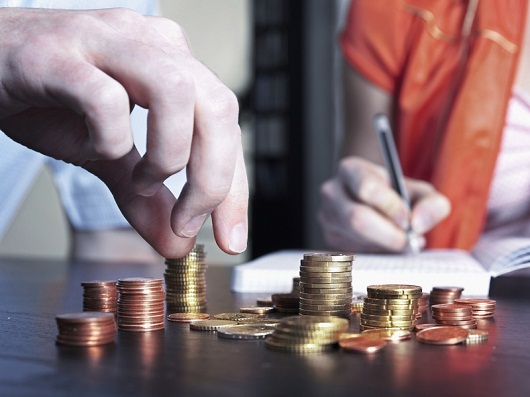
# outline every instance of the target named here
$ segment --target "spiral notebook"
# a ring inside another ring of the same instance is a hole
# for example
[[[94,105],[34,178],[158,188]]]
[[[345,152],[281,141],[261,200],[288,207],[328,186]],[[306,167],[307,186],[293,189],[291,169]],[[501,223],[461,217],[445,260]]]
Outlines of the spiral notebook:
[[[463,296],[487,296],[491,278],[523,268],[530,267],[530,238],[512,238],[510,239],[481,241],[471,252],[459,250],[426,250],[417,255],[363,254],[356,254],[352,269],[352,287],[355,292],[366,292],[367,285],[380,284],[410,284],[422,286],[423,291],[428,292],[435,286],[456,286],[464,288]],[[283,250],[268,254],[233,268],[231,284],[232,292],[265,293],[288,292],[292,287],[292,279],[299,276],[300,261],[308,250]]]

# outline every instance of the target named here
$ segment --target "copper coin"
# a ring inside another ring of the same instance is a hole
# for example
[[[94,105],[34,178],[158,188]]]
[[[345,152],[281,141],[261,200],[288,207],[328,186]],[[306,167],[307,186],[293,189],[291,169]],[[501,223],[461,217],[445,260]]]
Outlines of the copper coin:
[[[339,340],[339,344],[342,349],[349,352],[368,354],[371,354],[379,351],[384,348],[388,344],[385,340],[368,336],[358,335],[360,336],[354,337],[344,338]]]
[[[465,341],[468,336],[468,331],[460,327],[448,326],[438,326],[440,327],[428,328],[417,332],[416,336],[417,340],[423,343],[441,345],[448,345],[457,344]]]

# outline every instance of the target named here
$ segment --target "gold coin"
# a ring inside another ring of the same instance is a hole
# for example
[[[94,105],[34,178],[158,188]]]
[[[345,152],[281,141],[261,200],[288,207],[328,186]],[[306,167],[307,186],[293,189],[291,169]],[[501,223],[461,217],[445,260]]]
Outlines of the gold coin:
[[[217,320],[222,320],[237,321],[242,319],[251,318],[255,318],[259,317],[259,315],[254,313],[217,313],[219,314],[214,314],[213,318]]]
[[[260,325],[237,325],[230,327],[225,327],[218,329],[217,333],[218,337],[232,339],[243,340],[247,340],[264,339],[268,335],[269,335],[276,329],[272,326]]]
[[[345,254],[341,253],[307,253],[303,255],[303,261],[322,262],[350,262],[354,260],[354,255]]]
[[[240,307],[240,312],[243,313],[249,313],[261,315],[275,311],[275,308],[272,306],[246,306],[244,307]]]
[[[207,331],[215,331],[223,327],[228,327],[236,325],[235,321],[225,320],[220,320],[215,319],[211,320],[203,320],[195,321],[190,323],[190,329],[196,330]]]
[[[186,323],[199,320],[206,320],[210,319],[210,315],[206,313],[193,313],[189,312],[191,313],[173,313],[168,315],[167,318],[169,321]]]

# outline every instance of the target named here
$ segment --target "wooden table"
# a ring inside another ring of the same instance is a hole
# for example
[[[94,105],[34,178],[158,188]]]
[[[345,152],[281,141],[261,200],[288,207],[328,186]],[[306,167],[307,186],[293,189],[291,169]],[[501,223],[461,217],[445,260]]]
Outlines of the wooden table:
[[[350,354],[339,350],[327,353],[300,356],[267,350],[262,341],[237,341],[218,338],[215,333],[190,330],[187,324],[167,323],[164,331],[146,333],[118,332],[115,344],[90,348],[59,347],[55,343],[56,331],[55,314],[82,310],[82,281],[138,276],[162,276],[165,266],[153,267],[136,264],[74,263],[1,259],[0,267],[0,396],[259,396],[467,396],[530,396],[530,302],[528,296],[530,276],[508,277],[496,279],[492,289],[498,295],[496,316],[480,324],[490,332],[489,340],[484,344],[445,346],[424,345],[414,340],[393,344],[375,355]],[[244,304],[253,304],[257,296],[249,294],[234,294],[229,291],[230,268],[210,266],[207,279],[209,314],[236,311]],[[358,324],[358,318],[352,316],[352,328]]]

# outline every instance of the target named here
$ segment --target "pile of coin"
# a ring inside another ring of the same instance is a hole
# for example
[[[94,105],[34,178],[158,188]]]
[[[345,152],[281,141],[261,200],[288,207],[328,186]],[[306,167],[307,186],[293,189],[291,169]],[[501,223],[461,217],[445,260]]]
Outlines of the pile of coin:
[[[418,300],[418,310],[417,317],[418,319],[422,317],[424,313],[428,313],[429,306],[430,294],[424,292],[420,298]]]
[[[117,331],[114,313],[94,312],[81,312],[79,313],[72,313],[57,315],[56,320],[58,328],[58,334],[56,339],[56,343],[61,345],[81,347],[97,346],[114,342],[116,332]]]
[[[300,267],[300,306],[299,313],[303,315],[329,316],[348,317],[351,313],[351,308],[353,292],[352,287],[352,262],[354,259],[353,255],[324,253],[310,253],[304,255]]]
[[[455,299],[460,298],[462,293],[464,289],[460,287],[433,287],[430,293],[430,305],[442,304],[446,304],[453,303]]]
[[[118,294],[117,321],[119,330],[130,331],[154,331],[164,329],[164,307],[165,293],[163,287],[163,279],[135,277],[129,278],[119,279],[117,284]]]
[[[274,309],[279,312],[285,313],[289,313],[293,314],[295,313],[299,313],[299,309],[300,295],[296,293],[276,293],[271,295],[272,304]]]
[[[451,303],[452,304],[440,304],[431,306],[432,313],[432,317],[436,324],[450,326],[457,326],[468,329],[477,328],[477,321],[472,315],[472,310],[471,306],[467,305]]]
[[[167,309],[169,313],[196,312],[207,312],[206,287],[206,275],[207,265],[205,261],[206,256],[203,245],[197,244],[188,255],[182,258],[165,260],[166,268],[164,275],[166,289]]]
[[[475,344],[482,343],[488,340],[489,336],[489,332],[487,330],[477,329],[469,329],[468,331],[468,335],[465,341],[466,344]]]
[[[116,314],[117,308],[117,301],[118,295],[116,281],[104,281],[94,280],[96,281],[82,282],[81,285],[84,289],[83,298],[83,311],[89,311],[108,312]]]
[[[477,319],[480,319],[492,317],[494,315],[496,308],[496,301],[491,299],[480,299],[462,298],[460,299],[455,299],[454,303],[467,305],[471,306],[472,312],[472,316]]]
[[[408,330],[413,330],[415,326],[418,312],[418,301],[422,295],[422,290],[420,286],[395,284],[385,284],[381,285],[372,285],[367,287],[367,295],[364,299],[363,308],[360,317],[360,331],[376,328],[388,328]]]
[[[265,344],[268,349],[284,352],[305,354],[303,353],[314,353],[332,350],[338,342],[341,334],[349,327],[349,321],[343,318],[326,316],[315,316],[307,315],[305,316],[292,316],[284,318],[276,326],[271,335],[266,338]]]

